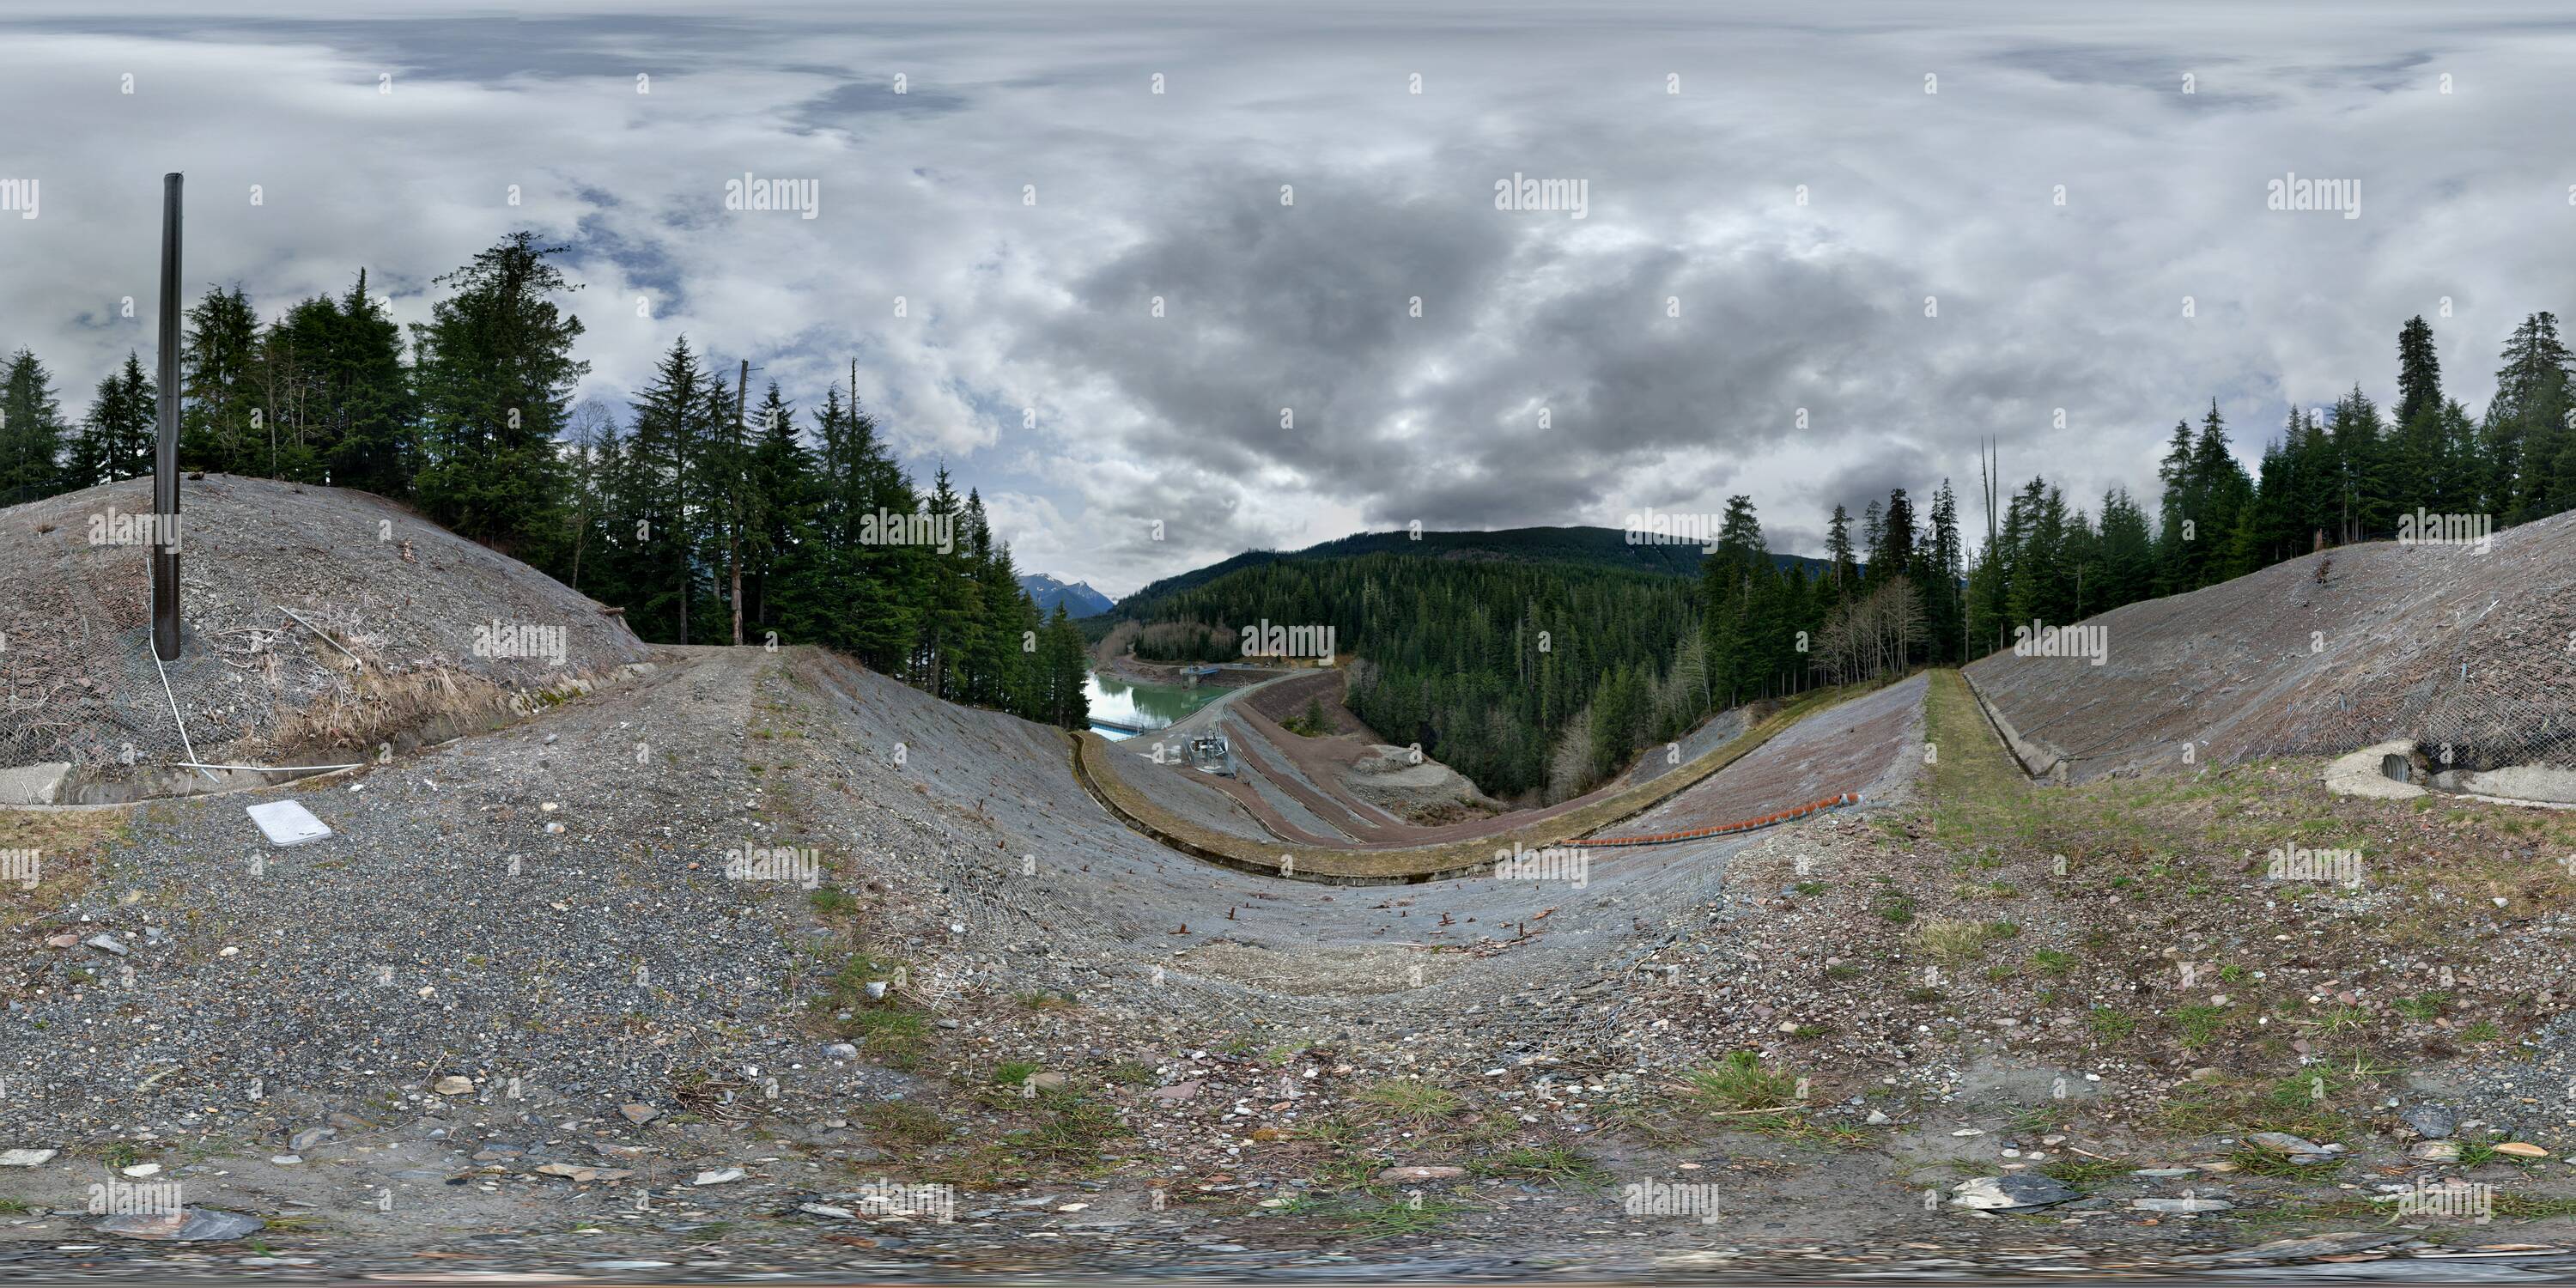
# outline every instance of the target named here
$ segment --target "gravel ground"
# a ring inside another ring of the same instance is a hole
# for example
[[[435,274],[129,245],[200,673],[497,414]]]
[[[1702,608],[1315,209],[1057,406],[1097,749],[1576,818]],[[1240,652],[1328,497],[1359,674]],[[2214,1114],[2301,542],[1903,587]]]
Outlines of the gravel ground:
[[[98,1139],[150,1113],[211,1106],[205,1131],[260,1133],[294,1102],[430,1104],[434,1079],[454,1074],[594,1105],[650,1097],[677,1075],[757,1064],[782,1072],[796,1094],[826,1095],[859,1075],[825,1067],[798,1028],[803,1006],[785,990],[805,892],[785,883],[725,880],[726,850],[769,843],[763,784],[742,763],[749,677],[761,654],[700,658],[629,689],[573,701],[545,720],[306,787],[140,806],[129,843],[42,930],[79,939],[71,948],[26,942],[8,976],[8,1021],[0,1040],[17,1128],[59,1140]],[[307,847],[269,848],[243,812],[248,803],[294,797],[337,833]],[[104,934],[126,951],[89,946]]]
[[[1922,743],[1922,708],[1926,681],[1919,675],[1816,714],[1776,736],[1753,754],[1659,806],[1609,829],[1618,835],[1643,835],[1695,829],[1762,816],[1845,793],[1858,793],[1874,804],[1908,780]]]
[[[2277,1233],[2137,1212],[2130,1199],[2216,1194],[2255,1210],[2335,1197],[2332,1183],[2114,1177],[2036,1224],[1923,1206],[1975,1167],[2005,1172],[2066,1153],[2026,1122],[2054,1074],[2097,1072],[2002,1033],[1909,1035],[1911,1017],[1857,991],[1810,991],[1824,957],[1902,941],[1853,905],[1788,889],[1801,858],[1865,901],[1867,871],[1907,880],[1939,847],[1902,833],[1925,742],[1920,679],[1811,718],[1683,795],[1735,807],[1831,778],[1889,803],[1747,838],[1603,852],[1548,879],[1351,888],[1271,881],[1173,854],[1113,821],[1070,774],[1065,736],[1003,715],[953,707],[816,651],[685,649],[637,683],[580,697],[532,721],[308,788],[300,797],[341,834],[310,848],[259,851],[236,798],[156,802],[56,918],[9,947],[5,1147],[66,1150],[44,1167],[0,1170],[0,1257],[13,1273],[311,1276],[514,1268],[622,1278],[1073,1273],[1182,1266],[1227,1277],[1757,1277],[2175,1265]],[[1612,1127],[1684,1073],[1745,1047],[1815,1076],[1810,1133],[1679,1140]],[[160,1166],[197,1204],[271,1219],[260,1244],[175,1252],[92,1233],[76,1209],[110,1166]],[[952,1226],[859,1214],[856,1186],[879,1174],[960,1186]],[[1727,1212],[1716,1226],[1624,1213],[1619,1186],[1646,1180],[1715,1185]],[[810,1004],[844,963],[889,986],[879,1014],[920,1016],[917,1041]],[[792,884],[723,878],[728,849],[813,847],[830,900]],[[2062,1140],[2075,1149],[2193,1167],[2218,1146],[2153,1143],[2105,1116]],[[1503,1147],[1575,1149],[1601,1170],[1592,1188],[1512,1171]],[[1348,1165],[1488,1168],[1363,1191],[1330,1179]],[[1062,1149],[1030,1135],[1084,1103],[1115,1126]],[[1442,1088],[1455,1103],[1407,1118],[1388,1087]],[[2395,1137],[2355,1143],[2356,1181],[2391,1163]],[[2400,1258],[2441,1251],[2402,1228],[2397,1242],[2348,1255]],[[1846,1033],[1811,1043],[1778,1026],[1817,1017]],[[929,1109],[928,1138],[883,1115],[906,1102]],[[48,939],[113,933],[127,955]],[[1412,1229],[1410,1192],[1438,1216]],[[2521,1168],[2500,1182],[2550,1193]]]

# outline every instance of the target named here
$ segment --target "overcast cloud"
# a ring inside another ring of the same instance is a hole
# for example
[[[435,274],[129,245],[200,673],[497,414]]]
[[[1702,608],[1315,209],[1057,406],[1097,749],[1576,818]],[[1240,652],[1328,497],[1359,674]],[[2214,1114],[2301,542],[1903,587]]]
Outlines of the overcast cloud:
[[[2066,5],[1295,5],[637,7],[528,20],[467,9],[264,6],[234,18],[101,6],[0,16],[0,176],[41,182],[38,218],[0,214],[0,348],[36,350],[74,415],[128,347],[150,354],[160,174],[188,174],[190,288],[239,281],[266,314],[367,271],[405,323],[426,318],[435,278],[517,226],[568,246],[593,396],[618,407],[679,333],[724,367],[745,356],[803,407],[848,371],[918,476],[942,459],[992,505],[1023,566],[1121,591],[1252,546],[1301,546],[1365,528],[1618,524],[1634,510],[1709,511],[1750,492],[1779,548],[1813,552],[1829,507],[1949,479],[1973,495],[1978,440],[1998,436],[2007,476],[2045,471],[2091,508],[2110,485],[2150,495],[2163,437],[2215,396],[2249,465],[2291,405],[2329,401],[2354,382],[2391,401],[2397,327],[2418,312],[2435,326],[2450,394],[2481,406],[2503,337],[2526,312],[2576,308],[2576,149],[2565,124],[2576,15],[2533,7],[2152,5],[2133,17]],[[2358,181],[2359,215],[2267,210],[2267,182],[2292,175]],[[1514,175],[1585,181],[1585,214],[1496,210],[1494,183]],[[817,215],[724,210],[726,180],[819,180]]]

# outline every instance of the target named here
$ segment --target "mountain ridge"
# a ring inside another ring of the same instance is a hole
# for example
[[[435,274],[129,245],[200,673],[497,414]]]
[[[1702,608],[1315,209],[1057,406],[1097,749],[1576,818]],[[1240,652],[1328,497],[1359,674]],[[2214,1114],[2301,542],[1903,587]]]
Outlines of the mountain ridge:
[[[1490,558],[1532,563],[1561,562],[1606,566],[1677,576],[1698,576],[1704,552],[1699,544],[1684,542],[1629,542],[1625,530],[1582,526],[1539,526],[1515,529],[1411,532],[1407,530],[1359,533],[1293,551],[1250,550],[1206,566],[1152,582],[1117,600],[1114,611],[1122,615],[1155,599],[1187,590],[1242,569],[1277,562],[1392,553],[1454,559]],[[1825,565],[1824,559],[1776,553],[1772,559],[1780,566],[1798,565],[1811,571]]]
[[[1058,604],[1064,605],[1070,617],[1078,619],[1094,616],[1110,611],[1114,601],[1085,582],[1064,582],[1049,574],[1032,573],[1020,575],[1016,583],[1036,604],[1042,615],[1050,615]]]

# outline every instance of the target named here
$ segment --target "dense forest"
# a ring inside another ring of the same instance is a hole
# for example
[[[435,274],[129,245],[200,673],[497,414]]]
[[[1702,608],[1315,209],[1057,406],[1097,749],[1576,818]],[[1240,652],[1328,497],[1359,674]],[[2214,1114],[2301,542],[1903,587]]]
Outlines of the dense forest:
[[[1275,562],[1341,559],[1380,553],[1463,560],[1576,563],[1677,575],[1698,575],[1702,551],[1698,544],[1684,541],[1637,540],[1621,529],[1597,527],[1535,527],[1492,531],[1399,530],[1359,533],[1294,551],[1252,550],[1195,570],[1147,584],[1122,602],[1120,616],[1236,571]],[[1810,562],[1802,557],[1784,554],[1776,557],[1782,563]]]
[[[560,301],[575,289],[531,234],[516,233],[438,282],[447,292],[405,340],[360,276],[342,297],[301,300],[264,324],[239,288],[211,290],[188,311],[182,360],[182,467],[357,488],[408,501],[438,523],[524,560],[603,602],[622,605],[641,637],[671,643],[783,642],[828,644],[936,694],[1074,728],[1087,724],[1082,637],[1065,613],[1042,621],[973,490],[959,498],[944,469],[919,491],[881,441],[875,421],[836,385],[803,414],[771,383],[752,404],[741,372],[714,371],[680,338],[622,425],[594,403],[575,412],[570,396],[588,366],[574,355],[584,326]],[[0,370],[0,504],[150,473],[158,390],[135,354],[98,385],[86,415],[67,423],[43,364],[22,348]]]
[[[1493,794],[1514,795],[1544,786],[1551,776],[1550,746],[1581,712],[1600,703],[1619,712],[1644,699],[1671,667],[1674,640],[1698,637],[1694,584],[1683,578],[1573,563],[1465,561],[1380,552],[1336,561],[1269,561],[1153,601],[1156,622],[1136,637],[1138,656],[1171,661],[1231,660],[1238,639],[1226,629],[1257,622],[1329,626],[1346,649],[1357,646],[1348,704],[1371,728],[1400,742],[1417,742]],[[1707,711],[1709,695],[1702,691],[1660,713],[1653,727],[1677,733]],[[1634,738],[1586,748],[1580,775],[1588,779],[1633,749]]]

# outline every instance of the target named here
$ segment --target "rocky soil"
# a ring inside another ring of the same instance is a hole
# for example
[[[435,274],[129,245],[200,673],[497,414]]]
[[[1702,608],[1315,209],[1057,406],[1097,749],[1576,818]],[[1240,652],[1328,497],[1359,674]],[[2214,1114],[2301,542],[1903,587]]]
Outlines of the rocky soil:
[[[186,653],[167,667],[169,696],[149,654],[149,550],[119,541],[133,515],[150,516],[149,479],[108,484],[0,510],[0,767],[68,761],[97,776],[140,775],[193,749],[209,763],[310,764],[372,752],[388,740],[403,749],[488,725],[515,698],[613,674],[650,656],[622,620],[551,578],[366,493],[215,475],[184,483],[180,548]],[[183,742],[171,710],[173,696],[188,733]]]
[[[0,1261],[15,1273],[318,1276],[511,1269],[618,1278],[1072,1273],[1180,1266],[1220,1275],[1489,1278],[2099,1272],[2330,1258],[2403,1260],[2409,1274],[2563,1261],[2575,1209],[2557,1022],[2570,834],[2541,812],[2325,799],[2301,765],[2036,793],[2013,778],[1955,678],[1910,681],[1814,717],[1676,799],[1676,810],[1730,811],[1848,781],[1869,805],[1745,838],[1606,851],[1534,878],[1360,888],[1284,883],[1188,859],[1116,823],[1074,780],[1061,732],[943,703],[815,651],[698,649],[519,724],[297,789],[146,805],[75,889],[38,888],[5,956],[0,1161]],[[264,1228],[178,1245],[99,1228],[89,1186],[179,1184],[188,1208],[255,1217]],[[2249,876],[2262,845],[2351,847],[2365,860],[2358,891]],[[293,794],[338,832],[294,850],[259,846],[241,805]],[[2450,1181],[2489,1205],[2491,1223],[2418,1208]]]

